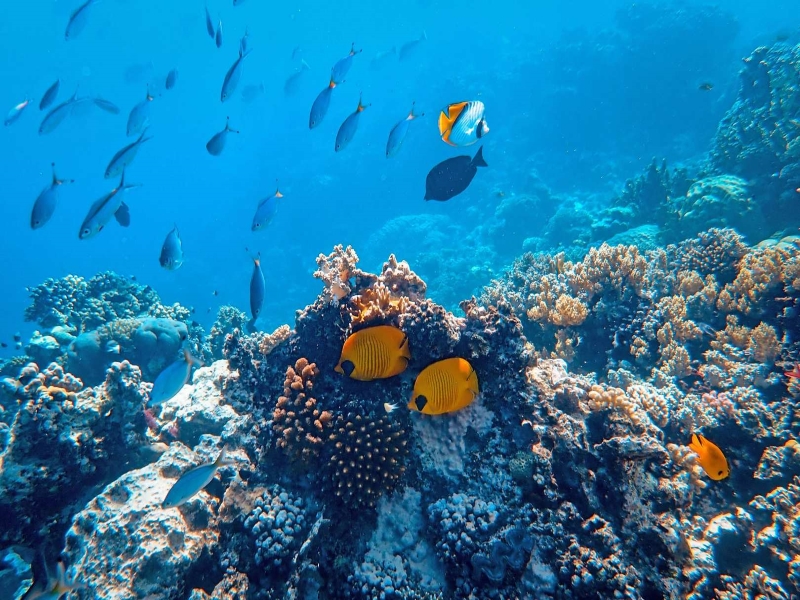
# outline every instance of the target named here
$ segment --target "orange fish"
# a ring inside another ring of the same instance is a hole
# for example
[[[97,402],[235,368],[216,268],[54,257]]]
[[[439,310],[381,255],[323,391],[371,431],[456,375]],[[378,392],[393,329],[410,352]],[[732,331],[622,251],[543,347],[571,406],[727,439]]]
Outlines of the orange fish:
[[[709,477],[713,480],[722,480],[727,478],[730,474],[730,470],[726,459],[722,451],[716,445],[709,441],[701,435],[693,434],[689,448],[695,452],[699,458],[699,463]]]
[[[469,405],[479,393],[479,387],[477,375],[470,363],[462,358],[450,358],[433,363],[427,367],[417,376],[411,400],[408,405],[409,409],[430,415],[435,415],[457,411]]]
[[[398,328],[386,325],[381,325],[361,330],[350,335],[344,343],[339,361],[335,368],[336,372],[341,373],[360,381],[368,381],[392,377],[401,373],[406,369],[410,356],[407,336]]]
[[[800,366],[799,364],[795,364],[792,370],[784,373],[785,376],[792,379],[800,379]]]

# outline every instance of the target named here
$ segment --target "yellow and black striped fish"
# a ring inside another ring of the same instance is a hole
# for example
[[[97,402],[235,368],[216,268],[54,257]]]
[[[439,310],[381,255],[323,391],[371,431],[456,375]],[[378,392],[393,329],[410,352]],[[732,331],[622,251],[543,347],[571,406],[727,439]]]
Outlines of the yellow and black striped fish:
[[[406,369],[410,356],[407,336],[398,328],[386,325],[382,325],[361,330],[350,335],[344,343],[339,361],[334,370],[360,381],[369,381],[392,377],[401,373]]]
[[[467,146],[476,142],[490,131],[485,119],[485,107],[482,101],[465,101],[451,104],[444,108],[440,113],[438,123],[439,130],[443,141],[453,146]]]
[[[459,410],[469,405],[479,393],[479,385],[477,375],[469,362],[462,358],[451,358],[436,362],[428,366],[417,376],[411,400],[408,405],[409,409],[430,415],[436,415]]]

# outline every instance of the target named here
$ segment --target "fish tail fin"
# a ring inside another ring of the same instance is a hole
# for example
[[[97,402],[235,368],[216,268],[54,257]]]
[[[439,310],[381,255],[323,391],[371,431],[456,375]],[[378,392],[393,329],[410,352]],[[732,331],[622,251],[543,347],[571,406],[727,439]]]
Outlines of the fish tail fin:
[[[214,463],[214,465],[218,468],[225,465],[231,464],[230,460],[227,457],[227,449],[224,445]]]
[[[331,77],[328,87],[332,89],[334,88],[342,82],[337,82],[332,78]]]
[[[301,70],[310,70],[311,68],[308,64],[304,59],[301,59]]]
[[[284,196],[280,191],[279,187],[279,183],[277,179],[276,180],[276,191],[274,195],[275,197],[280,198],[284,197]]]
[[[409,114],[407,118],[410,120],[424,116],[424,113],[415,113],[414,110],[415,106],[415,102],[412,102],[412,106],[410,110]]]
[[[482,146],[481,146],[472,161],[471,164],[476,167],[488,167],[488,165],[485,161],[482,155]]]
[[[420,39],[421,41],[425,41],[428,40],[428,36],[427,35],[426,30],[423,30]]]

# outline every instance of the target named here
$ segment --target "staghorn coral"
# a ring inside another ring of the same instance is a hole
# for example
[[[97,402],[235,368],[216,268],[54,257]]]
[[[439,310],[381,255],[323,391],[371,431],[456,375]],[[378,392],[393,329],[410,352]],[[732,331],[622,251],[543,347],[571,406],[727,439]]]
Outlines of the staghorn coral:
[[[331,453],[326,463],[326,481],[330,489],[344,505],[353,508],[374,506],[383,494],[391,492],[397,485],[406,468],[405,462],[408,451],[406,433],[397,420],[374,413],[363,415],[351,413],[337,416],[327,443]]]
[[[332,424],[333,414],[329,411],[321,410],[317,400],[311,396],[314,378],[319,372],[315,364],[303,358],[297,360],[294,366],[287,369],[283,393],[277,400],[273,414],[272,428],[276,435],[276,444],[296,463],[301,463],[307,469],[313,467],[316,459],[319,455],[323,441],[328,435]]]

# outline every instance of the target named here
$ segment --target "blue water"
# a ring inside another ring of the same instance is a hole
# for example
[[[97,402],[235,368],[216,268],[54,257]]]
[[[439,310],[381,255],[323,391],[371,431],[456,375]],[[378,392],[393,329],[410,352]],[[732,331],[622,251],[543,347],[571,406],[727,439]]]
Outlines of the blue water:
[[[17,123],[0,130],[1,253],[4,267],[0,312],[0,340],[31,328],[20,321],[28,300],[25,288],[70,273],[87,277],[110,269],[152,285],[165,300],[195,307],[198,320],[208,327],[221,303],[246,308],[251,265],[247,250],[261,253],[269,292],[260,324],[265,330],[293,319],[294,311],[314,299],[320,285],[312,277],[315,256],[337,243],[354,244],[367,268],[375,269],[391,251],[411,260],[420,247],[435,255],[440,248],[468,257],[496,256],[481,230],[494,215],[496,193],[523,193],[533,170],[555,192],[608,198],[655,156],[687,161],[706,151],[720,117],[735,99],[740,58],[784,28],[794,1],[728,2],[710,19],[682,18],[683,11],[694,15],[700,2],[659,4],[654,18],[644,3],[618,2],[535,2],[460,2],[280,3],[251,0],[236,8],[221,0],[209,0],[211,15],[223,21],[224,43],[218,50],[206,32],[201,1],[105,0],[93,7],[84,31],[74,41],[64,41],[65,28],[76,1],[10,0],[0,3],[0,65],[3,75],[0,104],[4,111],[28,97],[35,100]],[[446,203],[423,202],[425,174],[437,162],[478,148],[452,149],[439,140],[435,116],[446,103],[464,99],[482,99],[492,131],[485,141],[484,155],[490,167],[481,171],[467,192]],[[127,173],[128,181],[143,185],[128,195],[133,224],[125,230],[112,221],[94,240],[78,241],[78,229],[91,203],[117,184],[101,177],[112,154],[132,140],[124,136],[127,114],[144,96],[148,81],[160,85],[170,68],[179,69],[178,86],[153,101],[149,141]],[[101,95],[122,108],[116,117],[97,110],[69,119],[51,135],[39,136],[38,99],[56,78],[62,79],[61,102],[79,88],[81,95]],[[308,111],[316,95],[327,83],[331,65],[348,52],[352,41],[361,49],[344,84],[335,90],[325,123],[309,132]],[[49,180],[52,160],[60,175],[77,181],[63,188],[56,214],[43,230],[29,230],[31,204]],[[252,49],[236,97],[223,105],[218,98],[224,74],[237,56],[238,40],[248,27]],[[249,226],[258,200],[272,194],[277,178],[286,197],[267,231],[252,234]],[[181,231],[186,259],[182,269],[169,273],[158,266],[161,243],[175,222]],[[407,114],[413,100],[426,117],[413,123],[401,153],[388,161],[384,154],[388,131]],[[332,150],[338,125],[356,108],[360,92],[371,107],[364,111],[356,138],[342,153]],[[378,72],[369,65],[375,54],[419,37],[424,30],[429,38],[406,63],[391,59]],[[293,97],[283,94],[284,82],[299,63],[289,58],[297,45],[311,68]],[[221,157],[209,156],[204,145],[229,117],[235,129]],[[417,227],[398,228],[395,235],[376,235],[388,220],[414,214]],[[266,93],[250,105],[241,101],[241,88],[263,82]],[[704,81],[714,81],[715,89],[705,95],[696,89]],[[633,9],[646,26],[619,16]],[[436,299],[453,292],[433,286],[429,294]],[[430,269],[448,270],[447,263],[418,268],[424,277]]]

